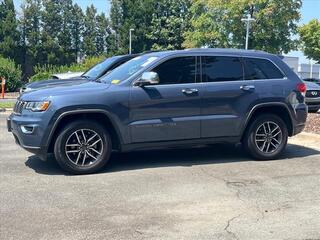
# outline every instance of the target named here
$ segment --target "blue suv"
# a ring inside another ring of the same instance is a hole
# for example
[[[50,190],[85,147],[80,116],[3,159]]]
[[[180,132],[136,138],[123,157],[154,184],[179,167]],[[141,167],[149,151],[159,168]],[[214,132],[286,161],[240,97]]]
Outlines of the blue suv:
[[[47,153],[54,153],[55,158],[62,168],[74,174],[84,174],[98,171],[106,164],[113,151],[126,151],[216,143],[220,142],[231,143],[241,143],[253,158],[263,160],[278,158],[286,146],[288,137],[300,133],[304,128],[307,116],[307,107],[304,101],[306,86],[299,78],[278,56],[259,51],[250,51],[227,49],[193,49],[191,50],[156,52],[138,56],[117,68],[109,74],[94,82],[76,83],[69,85],[55,86],[24,94],[18,99],[12,115],[8,118],[7,125],[20,146],[46,160]]]

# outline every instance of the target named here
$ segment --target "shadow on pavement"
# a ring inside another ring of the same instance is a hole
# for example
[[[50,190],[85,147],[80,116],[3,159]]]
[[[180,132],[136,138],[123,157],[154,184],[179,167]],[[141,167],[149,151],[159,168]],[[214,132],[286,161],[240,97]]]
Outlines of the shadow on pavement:
[[[249,161],[253,161],[244,151],[240,146],[227,145],[217,144],[217,145],[197,147],[184,149],[160,150],[144,151],[125,153],[113,153],[108,165],[99,173],[116,172],[140,169],[178,166],[189,167],[196,165],[216,164]],[[41,161],[37,156],[30,156],[24,164],[40,174],[53,175],[69,175],[60,169],[59,165],[52,158],[46,162]],[[278,160],[287,160],[295,158],[304,157],[320,154],[320,151],[299,145],[289,144],[283,156]]]

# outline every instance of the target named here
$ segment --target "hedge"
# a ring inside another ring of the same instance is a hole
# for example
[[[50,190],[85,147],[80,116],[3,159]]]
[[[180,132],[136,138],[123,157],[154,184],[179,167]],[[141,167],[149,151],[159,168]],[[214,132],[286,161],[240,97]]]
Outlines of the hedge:
[[[6,91],[10,92],[12,91],[16,91],[21,85],[21,78],[22,74],[21,67],[20,65],[16,65],[14,61],[10,59],[5,58],[1,56],[0,57],[0,77],[4,77],[6,80]]]

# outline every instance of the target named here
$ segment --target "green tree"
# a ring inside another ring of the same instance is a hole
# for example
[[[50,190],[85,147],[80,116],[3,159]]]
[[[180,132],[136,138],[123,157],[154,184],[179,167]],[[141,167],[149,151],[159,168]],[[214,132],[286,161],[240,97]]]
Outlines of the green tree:
[[[152,17],[157,1],[151,0],[111,0],[111,10],[110,14],[111,24],[116,36],[115,39],[120,53],[127,53],[129,48],[129,29],[132,28],[134,29],[133,36],[132,40],[133,52],[140,52],[151,49],[152,41],[146,36],[150,31]]]
[[[73,42],[72,35],[73,14],[73,4],[72,0],[63,0],[61,4],[61,14],[62,24],[59,32],[58,33],[58,41],[60,48],[60,63],[62,60],[63,64],[71,65],[70,64],[76,61],[76,53],[72,45],[72,40]]]
[[[84,27],[85,27],[83,35],[83,52],[88,56],[93,56],[98,55],[96,43],[97,35],[97,19],[96,21],[97,16],[97,12],[96,8],[92,5],[88,7],[87,6],[86,13],[84,19]]]
[[[107,39],[109,34],[111,33],[110,30],[109,22],[104,13],[100,13],[102,14],[97,15],[96,19],[97,25],[97,32],[96,43],[97,53],[100,55],[107,52],[107,47],[108,49],[107,43]]]
[[[318,19],[313,19],[307,24],[306,24],[299,28],[300,38],[302,43],[302,47],[305,55],[309,58],[314,60],[318,62],[320,62],[320,20]]]
[[[16,59],[17,55],[18,54],[16,54],[19,41],[19,33],[17,29],[18,27],[18,22],[16,18],[16,15],[13,0],[2,0],[4,1],[0,1],[0,54],[9,58]]]
[[[189,9],[191,4],[191,0],[159,0],[156,4],[152,18],[150,30],[150,34],[147,34],[148,38],[153,42],[152,48],[156,50],[175,49],[181,49],[184,40],[183,33],[187,30],[188,26],[189,18]]]
[[[84,28],[84,15],[80,6],[74,3],[72,13],[70,17],[71,23],[71,32],[72,48],[75,54],[76,58],[80,57],[81,52],[82,48],[82,36]]]
[[[63,53],[63,49],[61,49],[59,42],[59,36],[63,27],[62,8],[62,4],[63,0],[43,0],[42,23],[41,40],[42,44],[42,48],[41,63],[57,65],[62,65],[63,63],[62,57]]]
[[[249,48],[264,50],[273,53],[286,53],[296,48],[297,41],[292,40],[292,36],[297,33],[297,22],[300,18],[300,9],[302,2],[301,0],[232,0],[228,1],[218,0],[194,0],[191,9],[193,16],[191,20],[191,29],[185,33],[185,39],[184,46],[189,47],[199,47],[203,46],[216,47],[230,47],[243,48],[245,41],[245,27],[241,19],[248,14],[256,19],[256,22],[252,24],[250,35]]]
[[[39,60],[41,49],[41,40],[40,42],[41,34],[40,30],[41,28],[41,9],[42,7],[41,0],[25,0],[22,6],[21,5],[22,11],[20,22],[21,40],[23,48],[24,56],[23,65],[24,63],[24,73],[30,74],[32,71],[32,67],[39,62]]]

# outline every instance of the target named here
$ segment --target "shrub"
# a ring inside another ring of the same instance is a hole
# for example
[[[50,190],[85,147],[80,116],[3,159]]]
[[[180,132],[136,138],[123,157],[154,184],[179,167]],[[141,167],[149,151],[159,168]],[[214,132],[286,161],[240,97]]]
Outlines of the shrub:
[[[48,79],[54,74],[60,73],[73,72],[84,72],[90,68],[94,65],[106,58],[104,56],[100,56],[98,57],[90,57],[86,59],[83,63],[79,64],[73,64],[68,66],[66,65],[61,66],[49,65],[41,65],[43,66],[38,65],[34,67],[35,76],[34,74],[29,80],[30,82],[43,80]]]
[[[14,61],[10,59],[4,58],[0,56],[0,77],[4,77],[6,80],[6,91],[14,91],[18,89],[21,85],[21,77],[22,73],[20,65],[16,65]]]

